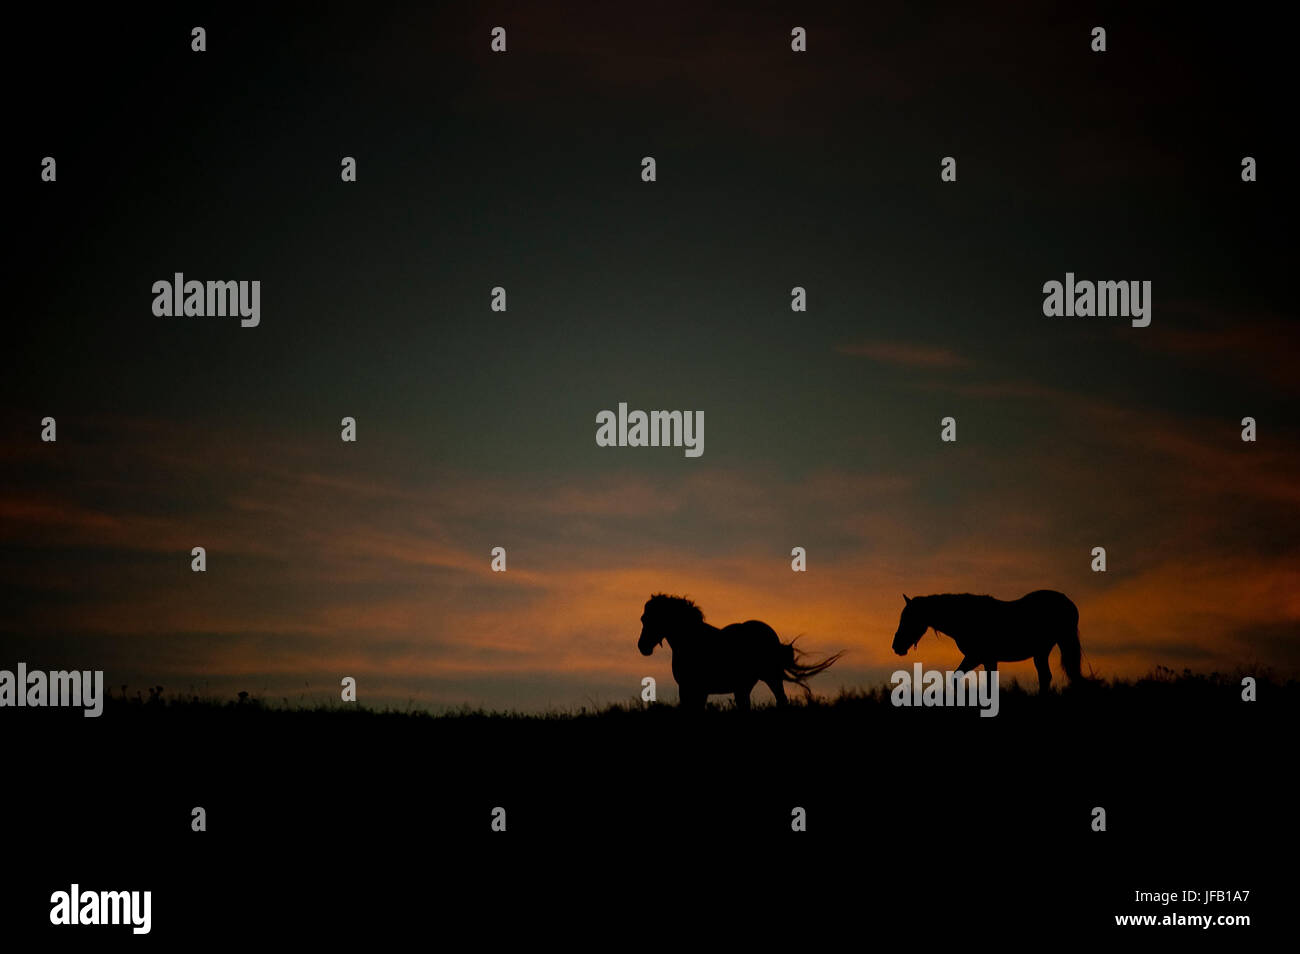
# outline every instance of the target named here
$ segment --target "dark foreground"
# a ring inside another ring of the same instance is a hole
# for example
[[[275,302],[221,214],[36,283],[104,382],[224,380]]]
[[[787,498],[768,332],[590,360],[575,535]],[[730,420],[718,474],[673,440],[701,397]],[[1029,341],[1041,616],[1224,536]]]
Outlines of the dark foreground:
[[[1137,942],[1235,944],[1276,928],[1283,881],[1295,848],[1293,767],[1297,684],[1262,684],[1258,702],[1243,703],[1236,679],[1164,678],[1040,698],[1004,689],[996,719],[968,710],[895,708],[877,694],[783,711],[712,711],[693,718],[664,706],[555,718],[386,714],[351,709],[292,711],[211,702],[111,703],[97,720],[53,709],[5,711],[4,821],[11,880],[1,903],[7,935],[49,931],[50,893],[70,888],[152,890],[153,943],[209,938],[262,947],[364,934],[376,940],[413,935],[422,946],[448,946],[453,933],[490,947],[503,940],[594,948],[674,944],[683,918],[699,919],[699,939],[718,944],[747,940],[972,942],[992,932],[1018,948],[1051,936],[1134,934]],[[1249,914],[1251,927],[1115,927],[1115,914]],[[147,943],[124,928],[62,928],[85,943]],[[1135,902],[1136,891],[1197,891],[1197,900],[1166,905]],[[1206,890],[1250,891],[1248,901],[1203,903]],[[207,832],[191,831],[193,807],[206,808]],[[506,809],[506,832],[490,830],[495,807]],[[806,810],[807,831],[791,831],[793,809]],[[1093,808],[1106,809],[1106,832],[1092,831]]]

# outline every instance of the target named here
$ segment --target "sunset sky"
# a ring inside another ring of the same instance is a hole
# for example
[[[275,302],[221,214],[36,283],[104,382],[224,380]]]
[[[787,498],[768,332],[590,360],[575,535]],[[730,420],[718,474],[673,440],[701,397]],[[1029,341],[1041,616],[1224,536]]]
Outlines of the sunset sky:
[[[47,49],[52,79],[15,107],[15,224],[24,236],[6,328],[0,480],[0,667],[105,669],[108,684],[323,701],[351,674],[363,703],[537,709],[631,700],[648,674],[675,700],[666,650],[646,660],[635,651],[642,605],[653,592],[688,594],[716,625],[757,617],[811,652],[849,651],[815,686],[822,692],[880,684],[899,665],[889,648],[905,593],[976,592],[1011,599],[1037,588],[1061,589],[1079,605],[1086,672],[1131,678],[1159,665],[1203,671],[1300,665],[1300,382],[1294,296],[1294,192],[1276,128],[1281,65],[1220,25],[1139,23],[1118,12],[1070,16],[1013,4],[1003,20],[882,13],[860,21],[773,6],[764,14],[574,4],[570,17],[507,3],[489,9],[353,19],[344,10],[312,20],[211,19],[207,54],[189,52],[189,21],[139,23],[117,11],[69,30],[31,22],[24,33]],[[1152,323],[1043,317],[1041,285],[1070,271],[1081,278],[1152,281]],[[197,279],[262,281],[262,322],[153,316],[150,285],[179,271]],[[623,401],[633,408],[704,410],[706,450],[596,447],[596,414]],[[951,669],[961,658],[951,640],[929,634],[909,660]],[[1109,52],[1088,51],[1092,18],[1109,25]],[[1241,156],[1259,157],[1260,182],[1240,182]],[[39,158],[58,157],[58,182],[39,182]],[[792,26],[809,29],[809,53],[790,53]],[[494,25],[508,28],[509,53],[488,52]],[[339,182],[340,157],[357,157],[358,182]],[[958,182],[939,182],[939,159],[957,157]],[[958,443],[939,442],[941,417],[958,419]],[[208,572],[190,572],[190,547],[207,547]],[[793,285],[808,289],[808,313],[789,311]],[[488,311],[494,285],[507,288],[509,312]],[[357,418],[358,443],[338,439],[343,415]],[[43,416],[58,419],[58,443],[39,441]],[[791,547],[807,548],[808,572],[790,572]],[[508,572],[490,572],[492,547],[508,549]],[[1092,547],[1107,548],[1108,572],[1090,572]],[[1240,441],[1245,415],[1258,419],[1259,441]],[[658,182],[639,179],[645,155],[658,160]]]

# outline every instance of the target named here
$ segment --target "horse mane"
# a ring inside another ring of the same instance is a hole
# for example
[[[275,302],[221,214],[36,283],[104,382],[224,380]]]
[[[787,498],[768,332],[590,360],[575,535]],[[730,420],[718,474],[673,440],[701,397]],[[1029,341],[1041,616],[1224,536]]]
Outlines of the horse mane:
[[[916,598],[925,600],[928,604],[946,609],[951,608],[965,608],[977,603],[982,603],[995,598],[987,594],[955,593],[937,594]]]
[[[664,593],[652,594],[647,609],[660,609],[667,610],[675,614],[688,615],[703,623],[704,615],[701,609],[691,600],[687,598]]]

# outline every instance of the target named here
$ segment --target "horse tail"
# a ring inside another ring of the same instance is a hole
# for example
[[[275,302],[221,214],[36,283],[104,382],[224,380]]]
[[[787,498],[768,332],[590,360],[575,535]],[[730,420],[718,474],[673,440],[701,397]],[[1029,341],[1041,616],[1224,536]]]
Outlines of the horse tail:
[[[796,684],[803,688],[805,693],[812,694],[805,680],[826,670],[843,655],[843,651],[837,652],[817,663],[809,664],[802,662],[805,654],[795,648],[795,640],[781,644],[783,676],[785,680]]]
[[[1077,622],[1072,630],[1067,632],[1059,641],[1061,664],[1072,684],[1083,682],[1085,678],[1081,672],[1081,646]]]

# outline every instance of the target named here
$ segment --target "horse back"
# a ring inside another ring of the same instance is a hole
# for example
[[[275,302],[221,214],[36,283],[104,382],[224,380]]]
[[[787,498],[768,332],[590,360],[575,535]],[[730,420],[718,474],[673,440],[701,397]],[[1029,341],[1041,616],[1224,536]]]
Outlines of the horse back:
[[[1078,610],[1074,603],[1063,593],[1053,590],[1037,590],[1026,595],[1012,604],[1035,616],[1042,617],[1053,621],[1064,618],[1072,618],[1077,624]]]
[[[774,629],[764,622],[756,620],[749,620],[744,622],[734,623],[722,628],[721,633],[724,638],[735,643],[750,646],[766,644],[779,644],[780,640]]]

